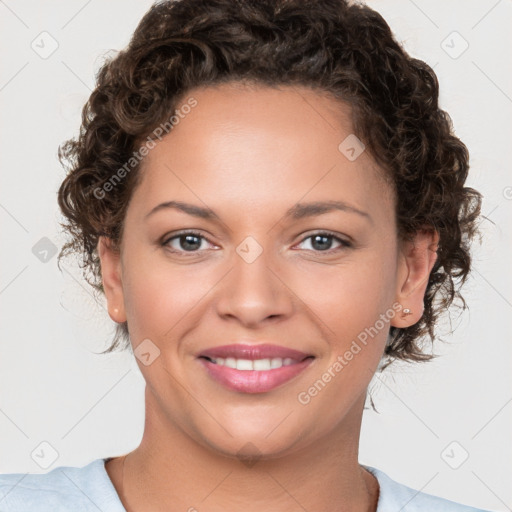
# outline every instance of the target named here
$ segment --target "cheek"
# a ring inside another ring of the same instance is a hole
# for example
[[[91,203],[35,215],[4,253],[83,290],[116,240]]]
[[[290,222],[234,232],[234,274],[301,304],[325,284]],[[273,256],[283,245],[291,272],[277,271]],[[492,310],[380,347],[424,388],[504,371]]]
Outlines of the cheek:
[[[320,265],[310,268],[306,278],[303,272],[294,274],[295,285],[293,289],[304,302],[323,322],[328,332],[331,331],[331,337],[343,341],[348,337],[357,336],[358,332],[373,325],[379,317],[391,308],[395,295],[396,265],[395,256],[389,252],[387,254],[369,251],[365,253],[354,254],[339,264],[333,265]]]
[[[371,258],[364,264],[350,266],[330,272],[324,286],[310,288],[309,294],[310,306],[321,318],[328,347],[327,357],[321,362],[308,385],[299,391],[298,400],[305,413],[314,417],[321,415],[323,419],[322,425],[316,425],[314,429],[327,431],[342,421],[344,416],[365,393],[382,357],[391,321],[396,313],[392,306],[394,299],[394,282],[391,264],[393,260]]]
[[[132,258],[127,258],[125,267],[123,289],[127,317],[130,328],[130,333],[134,335],[134,339],[142,338],[160,338],[170,331],[175,325],[195,308],[204,297],[206,284],[204,272],[200,274],[197,266],[192,265],[188,266],[172,265],[161,257],[138,256],[134,253]]]
[[[334,423],[338,421],[343,412],[352,406],[354,401],[364,393],[373,376],[382,356],[390,326],[390,322],[396,313],[392,306],[394,301],[395,274],[394,269],[396,265],[395,256],[391,251],[370,251],[360,254],[340,265],[323,268],[321,279],[316,279],[316,287],[309,283],[309,288],[304,288],[302,293],[308,297],[308,305],[322,321],[323,331],[327,343],[324,347],[329,355],[320,365],[311,384],[312,388],[302,390],[305,394],[301,403],[314,400],[316,404],[311,411],[330,403],[329,421]]]

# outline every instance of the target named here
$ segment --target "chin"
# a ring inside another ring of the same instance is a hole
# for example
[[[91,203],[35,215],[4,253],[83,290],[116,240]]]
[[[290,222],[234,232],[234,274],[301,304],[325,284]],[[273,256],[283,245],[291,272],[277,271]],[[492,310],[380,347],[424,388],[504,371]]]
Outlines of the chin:
[[[247,460],[248,464],[257,459],[276,459],[290,454],[305,446],[304,434],[296,428],[289,432],[283,425],[279,426],[283,419],[282,417],[269,427],[265,424],[264,428],[256,428],[255,425],[246,423],[228,426],[227,429],[232,435],[227,434],[223,429],[216,432],[201,432],[199,441],[202,445],[216,453],[231,458],[237,458],[243,462]],[[290,422],[289,427],[294,424]]]
[[[294,443],[278,442],[271,443],[261,435],[261,439],[255,439],[249,440],[245,438],[241,438],[231,439],[223,443],[207,442],[210,449],[216,453],[231,458],[235,458],[247,465],[250,466],[257,461],[277,459],[290,454],[293,450]]]

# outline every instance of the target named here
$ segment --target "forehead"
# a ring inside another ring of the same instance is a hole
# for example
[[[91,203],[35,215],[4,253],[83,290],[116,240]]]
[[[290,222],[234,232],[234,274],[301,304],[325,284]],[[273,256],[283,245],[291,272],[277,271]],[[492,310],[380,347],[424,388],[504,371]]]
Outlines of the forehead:
[[[200,200],[213,209],[231,206],[247,212],[252,208],[261,215],[263,210],[291,206],[302,198],[309,201],[332,199],[351,201],[359,208],[377,207],[390,200],[388,186],[370,155],[365,150],[354,160],[349,160],[339,146],[349,137],[353,137],[350,106],[333,98],[305,87],[288,86],[276,88],[230,84],[191,90],[183,97],[182,106],[193,97],[195,104],[145,158],[142,168],[142,181],[133,199],[136,204],[168,201],[176,198]]]

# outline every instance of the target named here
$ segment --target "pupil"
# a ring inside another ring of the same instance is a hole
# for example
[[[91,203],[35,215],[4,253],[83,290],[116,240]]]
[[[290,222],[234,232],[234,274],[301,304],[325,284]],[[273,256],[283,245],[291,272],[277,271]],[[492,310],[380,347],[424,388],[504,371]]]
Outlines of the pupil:
[[[195,243],[190,241],[194,239],[199,240],[199,237],[195,235],[181,235],[180,239],[182,243],[182,248],[186,250],[192,250],[196,249],[201,246],[200,245],[200,241]],[[185,241],[185,243],[182,242]]]
[[[324,245],[330,246],[331,237],[330,236],[318,235],[313,236],[313,240],[312,244],[315,249],[329,249],[329,247],[324,247],[326,246]],[[319,243],[316,243],[318,239],[323,240]]]

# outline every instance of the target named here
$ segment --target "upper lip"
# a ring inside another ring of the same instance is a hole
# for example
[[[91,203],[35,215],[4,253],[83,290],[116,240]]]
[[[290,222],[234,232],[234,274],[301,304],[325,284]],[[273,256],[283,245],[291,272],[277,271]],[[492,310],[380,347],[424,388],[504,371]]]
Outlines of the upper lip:
[[[277,345],[267,344],[231,344],[211,348],[201,352],[198,357],[214,358],[224,358],[231,357],[237,359],[246,359],[251,360],[279,358],[290,358],[297,361],[302,361],[309,357],[313,357],[312,355],[296,350]]]

